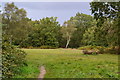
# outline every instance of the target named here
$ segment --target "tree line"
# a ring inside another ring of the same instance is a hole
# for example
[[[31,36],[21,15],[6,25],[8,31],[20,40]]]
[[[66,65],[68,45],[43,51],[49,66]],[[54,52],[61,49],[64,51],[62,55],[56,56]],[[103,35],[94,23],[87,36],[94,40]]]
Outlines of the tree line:
[[[2,18],[4,37],[5,35],[5,40],[9,42],[11,44],[16,45],[20,47],[26,48],[31,47],[39,47],[45,45],[47,46],[67,48],[67,47],[72,48],[77,48],[83,46],[89,45],[102,46],[118,46],[118,29],[117,22],[116,22],[118,18],[112,10],[111,9],[112,13],[109,13],[109,8],[105,6],[110,6],[114,8],[116,9],[114,10],[119,10],[116,6],[116,4],[119,8],[119,4],[118,6],[117,3],[109,3],[105,5],[104,3],[91,3],[91,9],[94,16],[89,15],[77,12],[75,16],[71,17],[70,18],[67,22],[66,20],[62,26],[61,26],[57,20],[57,17],[46,17],[39,20],[35,20],[35,21],[32,20],[27,17],[27,12],[23,9],[24,8],[20,9],[12,3],[7,3],[4,8],[4,11],[2,15],[4,17]],[[97,14],[98,8],[97,10],[96,7],[97,5],[101,5],[103,6],[98,9],[106,12],[103,13],[98,12]],[[104,13],[108,14],[108,16],[103,16],[105,15]]]

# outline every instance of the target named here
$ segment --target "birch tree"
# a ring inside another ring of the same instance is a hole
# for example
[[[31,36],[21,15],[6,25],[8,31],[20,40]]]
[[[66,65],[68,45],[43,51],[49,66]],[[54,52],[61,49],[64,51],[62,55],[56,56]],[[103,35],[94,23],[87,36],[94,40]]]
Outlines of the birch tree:
[[[61,29],[62,35],[63,33],[63,38],[65,38],[67,40],[65,48],[68,48],[68,46],[71,40],[72,35],[76,29],[74,24],[69,20],[70,21],[65,22],[62,27]]]

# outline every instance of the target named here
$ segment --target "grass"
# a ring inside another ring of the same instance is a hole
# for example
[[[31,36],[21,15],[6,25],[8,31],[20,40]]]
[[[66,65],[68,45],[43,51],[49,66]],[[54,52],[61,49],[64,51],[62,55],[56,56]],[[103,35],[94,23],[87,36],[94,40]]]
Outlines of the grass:
[[[91,55],[82,55],[84,54],[80,51],[82,50],[72,49],[23,49],[27,54],[27,62],[28,66],[26,66],[21,69],[22,72],[23,73],[18,76],[15,77],[18,78],[37,78],[39,74],[39,67],[43,65],[45,66],[47,72],[45,76],[45,78],[118,78],[118,73],[117,75],[118,69],[118,55],[107,54]]]

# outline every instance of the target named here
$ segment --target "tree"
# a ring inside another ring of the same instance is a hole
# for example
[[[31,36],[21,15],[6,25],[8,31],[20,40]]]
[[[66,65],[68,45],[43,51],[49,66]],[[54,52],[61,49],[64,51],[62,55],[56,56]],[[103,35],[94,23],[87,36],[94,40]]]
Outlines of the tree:
[[[82,40],[83,36],[83,34],[86,32],[84,31],[91,27],[96,25],[96,22],[92,16],[90,15],[85,14],[81,13],[76,13],[76,15],[75,16],[70,18],[70,19],[73,23],[77,29],[73,34],[72,38],[71,36],[71,41],[69,45],[69,47],[73,47],[76,48],[80,46],[83,46]]]
[[[87,29],[83,35],[83,37],[82,41],[84,44],[85,45],[89,45],[102,46],[108,46],[110,41],[109,42],[108,36],[112,35],[113,32],[112,27],[113,26],[112,22],[111,22],[108,20],[106,20],[104,24],[100,27],[94,26]]]
[[[106,20],[108,18],[112,20],[113,20],[114,23],[115,21],[114,29],[113,27],[114,34],[113,32],[114,35],[110,36],[113,38],[109,40],[113,40],[112,41],[111,45],[116,46],[114,45],[119,46],[118,52],[120,55],[120,47],[119,43],[120,45],[119,37],[118,37],[120,34],[119,30],[120,32],[120,26],[119,28],[120,24],[120,4],[119,6],[120,2],[120,1],[118,2],[94,2],[90,3],[91,7],[92,14],[93,14],[95,19],[99,21],[97,26],[100,26],[98,27],[103,26],[101,25],[105,22],[103,21]],[[116,42],[117,39],[117,44]]]
[[[69,20],[66,22],[65,22],[61,29],[61,31],[63,35],[63,37],[67,40],[66,47],[67,48],[69,44],[73,33],[76,29],[73,23]]]
[[[3,28],[3,32],[6,34],[3,36],[8,36],[9,39],[8,39],[11,44],[17,44],[21,42],[22,42],[23,39],[27,36],[29,31],[30,31],[30,27],[29,22],[30,21],[27,17],[26,19],[26,11],[22,8],[23,9],[19,9],[16,5],[15,7],[14,3],[6,3],[5,7],[4,8],[2,16],[3,16],[2,21],[3,25],[4,24]]]
[[[95,35],[96,37],[95,33],[95,29],[97,29],[97,27],[95,26],[93,27],[91,27],[87,29],[83,35],[83,37],[82,41],[84,45],[96,45],[97,43],[95,39]]]
[[[28,46],[39,47],[43,45],[47,45],[55,47],[58,47],[59,45],[58,39],[59,37],[60,25],[57,21],[57,17],[48,17],[41,19],[37,21],[32,21],[33,31],[32,31],[21,45],[21,46],[24,45],[25,45],[26,48],[27,46],[28,44]]]
[[[120,4],[119,6],[120,2],[91,2],[90,5],[92,13],[93,14],[95,19],[98,20],[99,18],[99,25],[101,25],[103,23],[105,19],[109,18],[115,20],[117,18],[119,18],[120,12]]]
[[[42,28],[41,33],[41,34],[45,36],[43,36],[44,44],[42,45],[49,45],[57,47],[59,46],[58,39],[59,34],[60,26],[59,22],[57,22],[57,17],[49,17],[51,18],[47,17],[40,20],[40,27]]]
[[[2,50],[2,52],[0,52],[0,57],[3,57],[1,58],[0,58],[0,62],[2,58],[2,61],[0,65],[1,67],[2,65],[1,70],[2,74],[1,78],[12,78],[16,75],[21,73],[21,67],[25,66],[26,62],[25,57],[26,57],[26,53],[23,51],[10,44],[7,39],[9,39],[8,36],[4,36],[8,33],[6,33],[7,29],[6,31],[1,31],[2,29],[2,27],[8,27],[6,26],[8,25],[6,21],[6,24],[3,24],[1,20],[1,13],[0,16],[0,31],[2,34],[2,38],[0,35],[0,43]],[[4,21],[5,19],[7,22],[7,18],[6,20],[4,17]],[[6,14],[9,15],[11,14]],[[9,21],[11,20],[8,20],[8,22]],[[2,46],[1,44],[2,41]]]

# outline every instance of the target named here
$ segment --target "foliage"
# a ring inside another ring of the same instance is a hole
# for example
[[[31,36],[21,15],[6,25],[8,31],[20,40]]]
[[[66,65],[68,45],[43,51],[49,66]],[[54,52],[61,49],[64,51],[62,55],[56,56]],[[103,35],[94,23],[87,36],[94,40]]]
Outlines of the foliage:
[[[82,46],[84,47],[79,47],[78,49],[87,51],[99,53],[103,54],[104,52],[105,47],[99,46]]]
[[[83,42],[82,41],[84,32],[85,34],[85,30],[87,30],[87,29],[96,25],[96,22],[92,16],[90,15],[85,14],[81,13],[76,13],[76,15],[75,16],[70,18],[70,19],[77,29],[73,34],[72,38],[71,36],[71,41],[69,46],[72,47],[78,48],[79,46],[83,46]]]
[[[95,35],[97,27],[90,27],[92,28],[88,28],[88,31],[87,29],[83,35],[82,43],[85,45],[98,45],[98,43],[96,39],[96,33]]]
[[[21,73],[20,68],[24,66],[26,63],[25,64],[25,59],[26,53],[23,51],[16,48],[12,45],[8,44],[10,43],[5,42],[3,43],[2,44],[2,77],[5,78],[10,78],[16,75]]]
[[[118,54],[117,51],[119,47],[117,46],[113,47],[115,46],[106,46],[108,47],[100,46],[85,46],[77,48],[80,50],[84,50],[89,52],[90,50],[90,52],[94,51],[92,52],[97,51],[99,53],[104,54],[108,53],[113,54]]]
[[[22,8],[23,9],[19,9],[16,5],[15,7],[14,3],[6,3],[6,4],[3,11],[2,16],[3,16],[2,19],[2,23],[4,24],[3,27],[3,31],[5,35],[3,36],[8,36],[8,40],[11,44],[15,44],[16,45],[20,44],[20,41],[21,43],[23,39],[26,38],[31,29],[30,22],[29,24],[30,19],[26,18],[26,11]]]
[[[99,54],[99,51],[91,50],[83,50],[83,52],[84,54],[93,55]]]
[[[18,9],[14,4],[14,3],[9,4],[7,3],[5,7],[2,16],[3,14],[2,23],[2,30],[3,28],[2,35],[2,54],[1,52],[2,56],[2,78],[11,78],[15,76],[16,75],[21,73],[20,68],[21,70],[21,67],[25,66],[26,63],[25,62],[26,53],[23,51],[19,49],[12,45],[13,41],[19,40],[20,38],[20,41],[23,37],[22,38],[21,34],[23,35],[24,30],[19,29],[22,28],[23,28],[23,27],[22,23],[23,24],[24,24],[26,17],[25,19],[26,13],[27,12],[23,9]],[[22,25],[21,27],[20,25],[21,25]],[[25,28],[25,25],[24,27]]]
[[[105,22],[103,21],[108,18],[113,19],[119,18],[120,13],[119,15],[120,12],[119,11],[120,5],[119,6],[120,2],[120,1],[118,2],[91,2],[90,5],[92,13],[94,16],[94,18],[98,20],[99,19],[100,20],[99,25],[100,25]]]
[[[82,41],[84,45],[89,45],[102,46],[108,46],[109,42],[108,41],[107,35],[108,36],[110,32],[109,33],[110,28],[109,30],[106,26],[103,26],[99,28],[95,26],[94,27],[88,28],[88,31],[87,29],[83,35],[83,37]]]
[[[120,53],[120,47],[119,43],[120,43],[118,35],[119,37],[120,33],[120,26],[119,28],[120,24],[120,4],[119,6],[120,2],[120,1],[118,2],[92,2],[90,3],[92,14],[93,14],[95,19],[98,20],[98,25],[97,26],[101,27],[105,20],[109,18],[109,19],[113,21],[114,26],[113,26],[111,31],[109,32],[113,34],[112,35],[108,35],[107,37],[109,43],[110,41],[109,45],[116,46],[118,45],[119,46],[118,51],[119,55]]]
[[[90,50],[96,47],[94,46],[83,46],[85,47],[80,47],[77,49],[84,50]]]
[[[104,26],[107,28],[104,28],[104,32],[106,29],[107,35],[106,33],[106,38],[109,46],[119,46],[119,30],[118,32],[119,28],[118,30],[119,27],[117,25],[116,19],[115,21],[112,21],[112,23],[107,22],[109,23],[103,23],[107,25]]]
[[[56,47],[60,46],[59,45],[59,41],[58,43],[59,39],[58,41],[59,36],[60,32],[59,34],[60,27],[59,23],[55,20],[57,20],[57,17],[49,17],[51,18],[47,17],[45,18],[44,18],[38,21],[34,21],[33,24],[33,31],[29,34],[27,38],[25,39],[24,40],[20,45],[22,47],[30,47],[28,46],[38,47],[44,45],[48,45]]]
[[[106,47],[104,50],[105,53],[115,54],[119,54],[118,51],[119,47],[117,46],[112,46],[110,47]]]

